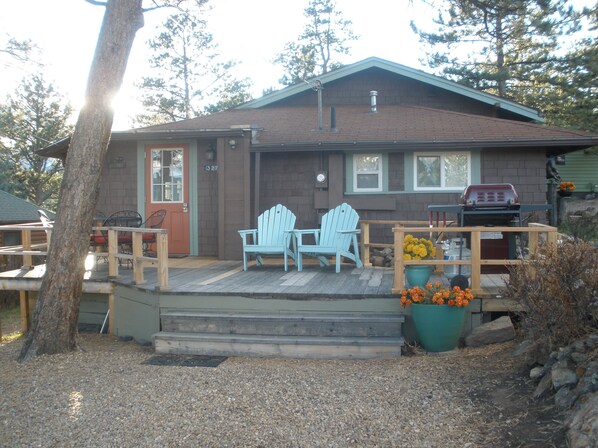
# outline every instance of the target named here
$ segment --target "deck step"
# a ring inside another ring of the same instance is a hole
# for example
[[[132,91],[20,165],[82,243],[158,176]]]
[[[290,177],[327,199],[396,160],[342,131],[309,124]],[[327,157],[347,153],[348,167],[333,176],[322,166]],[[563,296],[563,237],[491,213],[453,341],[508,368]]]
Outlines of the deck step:
[[[214,356],[252,356],[320,359],[360,359],[383,358],[399,358],[404,341],[402,337],[378,337],[374,338],[356,337],[283,336],[277,335],[243,335],[160,332],[154,335],[154,344],[156,353],[165,354],[209,355]]]
[[[357,338],[378,337],[397,338],[402,336],[403,315],[363,314],[311,313],[226,313],[182,311],[163,311],[160,316],[163,331],[168,332],[223,334],[234,335],[295,336],[334,337],[353,337]]]
[[[400,314],[366,314],[296,312],[290,313],[242,312],[164,311],[160,315],[162,331],[153,336],[156,353],[232,356],[252,356],[333,359],[348,359],[389,358],[399,357],[403,346],[402,327],[404,316]]]

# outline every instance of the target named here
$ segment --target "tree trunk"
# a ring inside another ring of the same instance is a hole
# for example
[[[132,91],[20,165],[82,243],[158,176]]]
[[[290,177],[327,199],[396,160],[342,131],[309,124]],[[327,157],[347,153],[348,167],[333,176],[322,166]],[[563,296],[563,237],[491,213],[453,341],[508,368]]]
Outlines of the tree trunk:
[[[21,361],[38,355],[60,353],[77,349],[77,326],[79,314],[79,305],[84,273],[84,262],[89,246],[89,238],[95,206],[97,202],[102,169],[110,138],[113,119],[111,102],[121,85],[136,32],[143,26],[142,0],[108,0],[105,14],[88,80],[85,105],[81,111],[69,146],[51,243],[47,259],[46,270],[39,293],[31,328],[27,335],[20,356]]]

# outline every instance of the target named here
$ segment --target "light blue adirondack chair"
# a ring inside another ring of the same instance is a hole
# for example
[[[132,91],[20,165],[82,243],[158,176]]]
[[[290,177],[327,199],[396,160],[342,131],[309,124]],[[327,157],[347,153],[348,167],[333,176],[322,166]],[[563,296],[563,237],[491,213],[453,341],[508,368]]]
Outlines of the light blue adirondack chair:
[[[298,271],[302,271],[302,259],[303,255],[307,255],[317,257],[320,262],[320,266],[329,265],[327,256],[336,256],[336,273],[340,273],[340,265],[341,257],[347,258],[353,261],[357,268],[361,268],[363,264],[360,259],[357,241],[357,235],[361,232],[357,228],[359,217],[357,213],[350,205],[343,203],[325,214],[322,218],[320,229],[294,230],[297,242],[297,263]],[[313,234],[315,242],[315,244],[303,244],[303,236],[307,234]],[[353,245],[353,252],[349,251]]]
[[[244,270],[247,270],[247,262],[251,255],[255,257],[258,265],[263,265],[262,255],[274,255],[281,254],[284,258],[284,270],[288,271],[288,256],[295,260],[293,231],[296,220],[294,213],[281,204],[279,204],[262,213],[258,218],[258,222],[257,229],[240,230],[239,233],[243,242],[243,262]]]

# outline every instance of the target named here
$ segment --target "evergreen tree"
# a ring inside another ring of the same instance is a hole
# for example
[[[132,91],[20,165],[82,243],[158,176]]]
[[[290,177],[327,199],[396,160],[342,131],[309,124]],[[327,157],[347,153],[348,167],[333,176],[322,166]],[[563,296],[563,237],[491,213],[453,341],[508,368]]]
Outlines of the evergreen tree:
[[[584,36],[574,41],[571,48],[565,56],[556,60],[553,66],[551,81],[553,88],[551,92],[552,96],[547,98],[542,107],[550,124],[558,126],[566,126],[593,132],[598,132],[598,2],[593,9],[587,8],[582,12],[585,19]]]
[[[45,146],[52,142],[70,135],[73,129],[68,123],[72,113],[72,108],[54,88],[51,84],[46,83],[42,74],[37,74],[28,79],[24,79],[13,95],[8,97],[5,104],[0,105],[0,153],[4,162],[2,168],[6,177],[2,183],[8,186],[7,190],[38,205],[55,210],[62,174],[62,165],[59,160],[40,157],[34,151]]]
[[[149,62],[155,75],[148,77],[144,77],[138,87],[143,91],[142,102],[145,112],[136,117],[137,124],[150,125],[192,118],[201,115],[207,110],[211,112],[234,106],[251,99],[247,90],[250,85],[249,79],[237,80],[231,75],[231,69],[237,64],[233,61],[221,62],[212,35],[207,30],[207,23],[188,12],[184,12],[168,17],[163,28],[155,38],[149,41],[149,46],[153,54]]]
[[[546,89],[551,89],[551,66],[555,62],[559,36],[577,31],[579,27],[579,14],[573,10],[566,0],[446,0],[435,22],[437,29],[433,32],[421,31],[412,21],[412,29],[420,35],[420,40],[428,46],[427,65],[449,78],[480,90],[534,106],[538,106],[538,100]]]
[[[284,51],[276,56],[273,62],[281,65],[285,73],[279,81],[284,85],[293,85],[308,79],[328,72],[341,66],[338,56],[348,54],[350,49],[349,42],[358,38],[351,30],[352,21],[342,19],[342,12],[336,8],[335,0],[310,0],[308,7],[303,11],[307,21],[303,31],[296,41],[285,44]]]

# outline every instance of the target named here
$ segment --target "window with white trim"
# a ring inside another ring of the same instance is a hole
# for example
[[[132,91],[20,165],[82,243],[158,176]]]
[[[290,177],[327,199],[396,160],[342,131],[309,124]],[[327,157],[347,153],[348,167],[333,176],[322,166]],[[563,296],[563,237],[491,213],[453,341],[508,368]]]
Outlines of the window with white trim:
[[[414,190],[450,190],[463,189],[470,183],[471,175],[471,158],[469,152],[448,152],[444,153],[414,153]]]
[[[382,158],[381,154],[355,154],[353,157],[353,183],[355,192],[359,192],[382,191],[382,172],[383,174]]]

